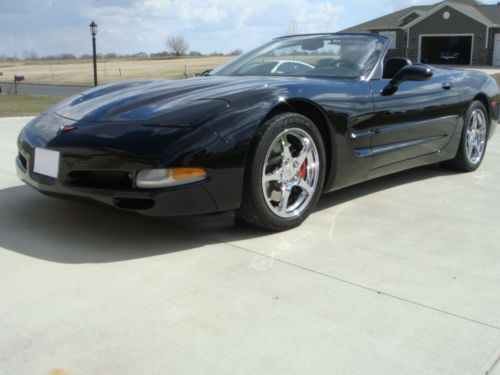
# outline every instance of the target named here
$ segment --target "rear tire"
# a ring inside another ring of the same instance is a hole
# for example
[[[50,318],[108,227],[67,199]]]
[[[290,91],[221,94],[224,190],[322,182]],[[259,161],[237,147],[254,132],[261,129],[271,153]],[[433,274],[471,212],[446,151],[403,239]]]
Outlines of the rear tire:
[[[485,155],[489,132],[489,118],[488,113],[483,103],[479,101],[473,101],[468,110],[463,128],[460,144],[456,155],[454,159],[442,163],[445,167],[456,170],[467,172],[474,171],[479,168]]]
[[[238,213],[238,217],[248,224],[272,231],[283,231],[299,226],[309,215],[314,208],[322,192],[325,176],[325,149],[321,135],[314,123],[304,116],[293,113],[284,113],[273,117],[264,124],[255,138],[246,172],[242,206]]]

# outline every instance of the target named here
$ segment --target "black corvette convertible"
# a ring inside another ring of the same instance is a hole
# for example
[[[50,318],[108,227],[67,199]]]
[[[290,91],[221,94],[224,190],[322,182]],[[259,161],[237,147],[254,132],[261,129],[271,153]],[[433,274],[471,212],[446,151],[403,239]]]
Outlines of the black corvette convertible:
[[[247,223],[271,230],[283,230],[299,225],[313,209],[321,194],[377,177],[425,164],[438,163],[462,171],[474,171],[482,163],[489,137],[493,134],[499,114],[500,91],[495,81],[487,75],[474,71],[438,69],[401,58],[385,59],[389,41],[383,36],[363,34],[322,34],[279,38],[212,71],[208,76],[176,81],[155,80],[122,82],[91,89],[61,102],[30,122],[19,135],[17,165],[20,178],[43,193],[58,197],[91,199],[117,208],[154,216],[197,215],[234,211]]]

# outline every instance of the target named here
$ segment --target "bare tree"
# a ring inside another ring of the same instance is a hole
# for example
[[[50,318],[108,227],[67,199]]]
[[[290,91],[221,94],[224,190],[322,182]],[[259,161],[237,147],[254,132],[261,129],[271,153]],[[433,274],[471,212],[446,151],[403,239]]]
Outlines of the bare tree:
[[[176,35],[174,36],[169,36],[166,41],[166,46],[174,52],[177,57],[179,57],[186,54],[187,51],[189,47],[189,43],[186,40],[182,35]]]
[[[299,27],[297,22],[295,20],[291,20],[286,31],[286,34],[289,35],[296,35],[300,33]]]
[[[39,58],[37,52],[33,51],[24,51],[22,54],[23,59],[26,60],[38,60]]]

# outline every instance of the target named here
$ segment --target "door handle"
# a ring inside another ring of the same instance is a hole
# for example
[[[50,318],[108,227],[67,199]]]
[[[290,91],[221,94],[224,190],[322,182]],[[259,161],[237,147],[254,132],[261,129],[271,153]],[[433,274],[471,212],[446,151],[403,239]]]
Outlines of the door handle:
[[[453,87],[453,84],[450,82],[446,82],[444,83],[443,83],[442,87],[444,88],[442,89],[449,90]]]

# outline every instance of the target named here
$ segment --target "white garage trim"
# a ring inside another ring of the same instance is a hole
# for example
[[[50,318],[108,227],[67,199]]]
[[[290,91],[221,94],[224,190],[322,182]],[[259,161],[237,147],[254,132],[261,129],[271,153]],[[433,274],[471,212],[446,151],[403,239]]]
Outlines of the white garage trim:
[[[473,34],[420,34],[419,36],[418,53],[418,62],[421,63],[421,59],[422,39],[424,37],[461,37],[459,36],[466,37],[471,37],[471,46],[470,61],[470,65],[472,65],[473,60],[474,46],[474,42],[475,34],[471,33]]]
[[[497,44],[497,37],[499,37],[500,35],[500,33],[494,33],[493,36],[493,54],[492,65],[496,67],[499,67],[500,65],[500,48]]]

